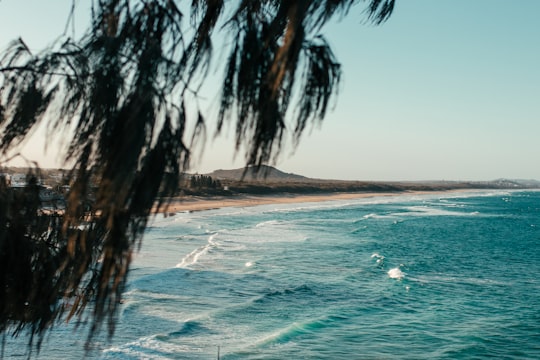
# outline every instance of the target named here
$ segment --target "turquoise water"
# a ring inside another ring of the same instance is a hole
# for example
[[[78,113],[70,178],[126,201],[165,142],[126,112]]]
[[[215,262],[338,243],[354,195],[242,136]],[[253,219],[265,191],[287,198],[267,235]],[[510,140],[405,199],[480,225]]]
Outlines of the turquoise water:
[[[219,353],[221,359],[530,359],[540,358],[540,192],[459,193],[440,195],[405,195],[333,202],[231,208],[158,217],[147,231],[141,251],[135,258],[116,333],[112,343],[97,341],[88,357],[110,359],[216,359]],[[58,327],[50,337],[38,358],[77,357],[85,337],[68,327]],[[24,353],[14,349],[17,342],[7,339],[6,354],[15,357]]]

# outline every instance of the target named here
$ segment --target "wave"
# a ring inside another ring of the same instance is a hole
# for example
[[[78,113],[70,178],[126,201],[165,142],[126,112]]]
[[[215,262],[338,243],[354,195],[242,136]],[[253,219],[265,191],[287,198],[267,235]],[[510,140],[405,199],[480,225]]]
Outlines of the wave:
[[[353,207],[361,205],[378,205],[394,203],[403,201],[404,197],[407,198],[411,195],[400,194],[396,194],[392,196],[375,196],[367,198],[363,198],[342,200],[329,200],[317,202],[284,204],[274,205],[264,205],[256,206],[262,208],[272,206],[275,208],[263,212],[267,213],[294,212],[300,212],[324,210],[331,210],[343,208]]]
[[[486,217],[495,215],[490,215],[482,214],[477,211],[468,212],[458,211],[452,211],[435,207],[422,205],[423,206],[416,206],[406,207],[407,212],[402,212],[391,214],[394,216],[406,216],[410,217],[419,216],[423,217],[430,216],[457,216],[461,217],[478,216]]]
[[[195,346],[188,346],[184,344],[176,344],[171,342],[163,341],[164,339],[158,335],[153,335],[138,339],[134,341],[107,349],[102,352],[101,359],[170,359],[177,358],[177,354],[188,353],[197,353],[200,349]]]
[[[286,343],[291,341],[298,337],[306,335],[312,335],[329,327],[335,326],[340,322],[347,319],[346,317],[329,315],[299,322],[294,322],[281,329],[280,329],[265,336],[256,343],[255,346],[262,347],[270,345]]]
[[[398,213],[391,214],[387,213],[370,213],[368,214],[362,216],[362,217],[352,221],[352,224],[361,224],[367,222],[365,221],[384,219],[393,219],[395,218],[400,214]]]
[[[305,294],[311,295],[315,294],[311,288],[305,284],[299,286],[292,289],[288,288],[282,291],[276,290],[269,291],[261,297],[255,300],[254,302],[262,302],[267,299],[275,297],[288,296],[305,296]]]
[[[268,226],[277,225],[282,223],[282,221],[276,220],[267,220],[269,221],[264,221],[259,223],[255,225],[256,228]]]
[[[195,335],[203,333],[205,334],[210,333],[215,333],[206,327],[200,322],[192,320],[188,320],[183,322],[180,329],[176,331],[171,332],[166,336],[160,336],[159,338],[164,340],[168,340],[172,337]]]
[[[217,247],[218,243],[214,239],[220,233],[213,233],[208,239],[208,243],[194,250],[183,258],[181,262],[176,265],[176,268],[185,268],[193,265],[197,263],[200,257],[208,253],[212,249]]]
[[[160,292],[156,292],[142,289],[131,289],[123,294],[124,300],[128,303],[133,299],[137,298],[141,298],[151,300],[172,300],[177,301],[183,299],[185,296],[174,294]]]

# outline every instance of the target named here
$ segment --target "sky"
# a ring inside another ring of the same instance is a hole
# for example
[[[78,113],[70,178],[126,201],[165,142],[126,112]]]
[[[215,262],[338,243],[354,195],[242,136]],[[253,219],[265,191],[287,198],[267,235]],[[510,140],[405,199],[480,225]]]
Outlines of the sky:
[[[387,181],[412,180],[489,180],[501,178],[522,179],[540,179],[540,20],[540,0],[398,0],[391,19],[380,26],[366,25],[360,7],[353,8],[345,19],[327,26],[322,31],[342,65],[343,77],[338,97],[323,123],[307,131],[296,149],[286,145],[275,165],[281,170],[315,178]],[[31,48],[39,48],[64,31],[71,1],[13,0],[0,0],[0,45],[2,49],[14,38],[21,36]],[[195,158],[191,171],[203,173],[218,169],[236,168],[244,165],[243,153],[235,154],[233,132],[226,132],[219,139],[209,138],[202,155]],[[44,151],[43,132],[39,130],[23,151],[27,157],[37,160],[41,166],[53,167],[59,164],[53,150]],[[81,36],[87,14],[80,0],[74,28],[69,27],[69,31]]]

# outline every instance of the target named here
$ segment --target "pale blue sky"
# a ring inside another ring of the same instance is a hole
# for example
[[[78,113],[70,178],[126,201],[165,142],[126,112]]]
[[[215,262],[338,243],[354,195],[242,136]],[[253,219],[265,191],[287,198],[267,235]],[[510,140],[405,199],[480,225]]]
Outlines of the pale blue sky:
[[[388,22],[378,27],[363,24],[359,8],[353,8],[346,19],[325,29],[325,33],[343,67],[344,77],[337,103],[322,125],[307,133],[294,154],[287,148],[276,165],[282,170],[312,177],[366,180],[488,180],[498,178],[540,178],[540,20],[540,0],[397,0],[396,10]],[[11,38],[22,36],[31,47],[39,47],[56,34],[62,33],[71,1],[13,0],[0,0],[0,46],[4,47]],[[226,136],[214,141],[209,138],[203,159],[194,164],[194,170],[205,172],[220,168],[230,168],[244,165],[241,153],[233,160],[233,141]],[[43,166],[52,166],[51,157],[43,158],[43,143],[35,140],[26,149],[29,158],[33,153]],[[84,24],[84,15],[78,15],[76,25]]]

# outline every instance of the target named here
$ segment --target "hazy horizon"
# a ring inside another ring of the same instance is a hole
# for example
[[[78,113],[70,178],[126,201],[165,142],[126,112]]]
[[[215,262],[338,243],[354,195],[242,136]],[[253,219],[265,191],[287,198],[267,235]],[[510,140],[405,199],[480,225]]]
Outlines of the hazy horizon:
[[[540,179],[530,178],[507,178],[503,177],[488,179],[480,179],[476,180],[466,179],[422,179],[410,180],[402,179],[388,180],[366,179],[352,179],[330,178],[311,177],[300,173],[284,171],[283,169],[270,165],[263,165],[271,167],[280,172],[293,176],[299,176],[304,177],[309,180],[336,181],[382,182],[404,182],[402,183],[410,182],[423,183],[452,182],[456,183],[463,182],[494,182],[503,180],[504,181],[525,181],[540,182]],[[243,171],[244,167],[236,167],[234,168],[220,168],[205,172],[187,171],[184,173],[191,175],[211,175],[215,172],[224,171]],[[71,169],[59,167],[42,167],[41,170],[64,170],[68,171]],[[12,168],[27,169],[28,167],[23,165],[19,166],[15,165],[7,167]]]

